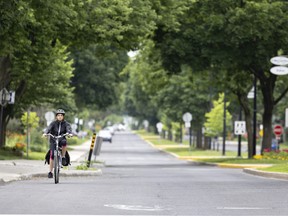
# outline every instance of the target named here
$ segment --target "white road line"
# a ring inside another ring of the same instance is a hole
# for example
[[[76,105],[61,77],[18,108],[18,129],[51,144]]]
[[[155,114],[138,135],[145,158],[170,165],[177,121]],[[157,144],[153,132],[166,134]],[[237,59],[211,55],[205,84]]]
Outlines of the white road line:
[[[134,205],[129,205],[113,204],[106,204],[103,206],[108,207],[114,208],[117,209],[124,210],[141,211],[159,211],[170,210],[172,209],[162,207],[160,206],[150,206]]]
[[[272,208],[256,207],[217,207],[217,209],[222,210],[265,210],[272,209]]]

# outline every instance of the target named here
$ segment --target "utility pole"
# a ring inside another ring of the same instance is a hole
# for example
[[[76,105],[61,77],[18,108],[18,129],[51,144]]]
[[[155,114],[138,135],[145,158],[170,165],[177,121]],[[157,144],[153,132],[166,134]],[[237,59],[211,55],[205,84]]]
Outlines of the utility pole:
[[[256,138],[257,122],[257,79],[255,74],[254,76],[254,102],[253,115],[254,113],[253,120],[253,143],[252,156],[256,155]]]
[[[225,156],[225,152],[226,142],[225,144],[226,140],[226,93],[224,90],[224,106],[223,121],[223,142],[222,155]]]

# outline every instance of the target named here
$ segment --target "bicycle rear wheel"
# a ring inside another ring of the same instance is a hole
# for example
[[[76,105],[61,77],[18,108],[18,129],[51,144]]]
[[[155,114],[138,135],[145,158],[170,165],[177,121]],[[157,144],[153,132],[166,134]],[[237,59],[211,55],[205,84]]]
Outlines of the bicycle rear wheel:
[[[59,169],[60,171],[59,162],[59,158],[57,150],[55,150],[54,155],[54,178],[55,184],[59,183]]]

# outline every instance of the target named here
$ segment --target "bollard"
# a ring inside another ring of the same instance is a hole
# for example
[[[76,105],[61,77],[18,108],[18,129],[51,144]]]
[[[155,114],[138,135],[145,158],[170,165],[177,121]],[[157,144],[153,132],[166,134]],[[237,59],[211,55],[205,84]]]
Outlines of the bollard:
[[[95,142],[96,137],[96,133],[94,133],[92,137],[92,139],[90,149],[87,163],[87,167],[90,167],[90,164],[93,150]]]

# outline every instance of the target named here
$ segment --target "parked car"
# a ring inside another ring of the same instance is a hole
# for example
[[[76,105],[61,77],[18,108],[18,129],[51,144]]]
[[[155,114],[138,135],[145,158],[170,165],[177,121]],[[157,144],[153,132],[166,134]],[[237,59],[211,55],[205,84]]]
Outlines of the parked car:
[[[100,130],[98,134],[99,137],[102,137],[102,140],[105,141],[110,141],[108,142],[112,143],[112,136],[109,130]]]

